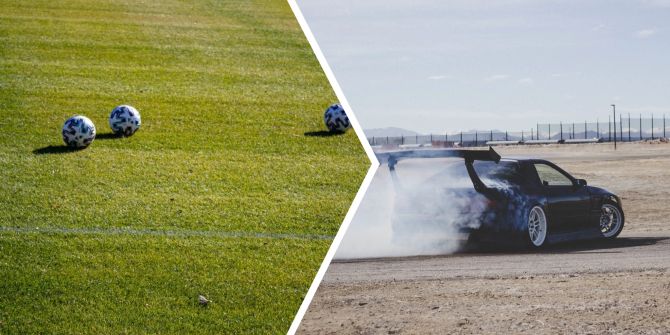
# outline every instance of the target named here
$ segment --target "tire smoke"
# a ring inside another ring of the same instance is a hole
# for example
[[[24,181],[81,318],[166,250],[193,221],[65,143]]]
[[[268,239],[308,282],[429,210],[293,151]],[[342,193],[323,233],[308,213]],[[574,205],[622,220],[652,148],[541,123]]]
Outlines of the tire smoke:
[[[342,259],[431,255],[454,253],[464,246],[468,236],[461,228],[478,228],[489,201],[483,196],[475,191],[462,159],[431,159],[426,162],[417,160],[399,162],[396,167],[396,177],[391,173],[386,165],[381,166],[374,177],[367,192],[338,249],[335,258]]]

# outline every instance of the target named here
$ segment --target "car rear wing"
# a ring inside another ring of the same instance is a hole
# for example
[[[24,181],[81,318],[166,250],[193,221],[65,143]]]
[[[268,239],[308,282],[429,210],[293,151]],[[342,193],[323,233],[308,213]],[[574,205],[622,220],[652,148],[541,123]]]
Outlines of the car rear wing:
[[[397,183],[397,176],[395,172],[395,166],[400,160],[409,159],[449,158],[451,157],[464,159],[467,171],[470,178],[476,191],[481,193],[485,192],[489,189],[481,180],[474,169],[473,164],[474,161],[492,161],[498,163],[502,157],[491,147],[487,150],[453,149],[435,149],[413,150],[406,150],[392,151],[376,153],[378,159],[381,164],[387,164],[391,173],[392,179]]]

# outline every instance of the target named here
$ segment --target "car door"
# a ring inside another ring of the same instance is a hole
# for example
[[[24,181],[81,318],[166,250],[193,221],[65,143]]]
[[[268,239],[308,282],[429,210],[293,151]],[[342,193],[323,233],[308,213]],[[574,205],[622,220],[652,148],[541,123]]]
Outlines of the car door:
[[[578,230],[586,224],[589,212],[590,200],[590,195],[586,187],[579,186],[574,179],[562,171],[549,164],[543,163],[535,163],[534,166],[547,199],[548,203],[548,218],[552,228],[557,232],[565,232]]]

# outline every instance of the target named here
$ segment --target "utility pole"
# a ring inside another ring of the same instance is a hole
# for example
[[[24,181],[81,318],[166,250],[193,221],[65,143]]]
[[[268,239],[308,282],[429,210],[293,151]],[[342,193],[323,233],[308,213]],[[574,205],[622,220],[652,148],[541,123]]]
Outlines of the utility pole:
[[[616,105],[612,104],[612,111],[614,114],[614,119],[612,120],[614,123],[614,150],[616,150]]]

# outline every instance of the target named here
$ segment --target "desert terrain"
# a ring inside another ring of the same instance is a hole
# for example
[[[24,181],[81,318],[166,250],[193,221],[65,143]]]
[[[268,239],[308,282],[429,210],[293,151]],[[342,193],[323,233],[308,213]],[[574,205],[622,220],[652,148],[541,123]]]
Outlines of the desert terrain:
[[[586,241],[554,245],[542,251],[485,251],[471,250],[442,255],[399,257],[353,258],[351,252],[338,251],[339,258],[332,263],[299,329],[300,334],[498,334],[502,333],[525,334],[670,334],[670,207],[668,201],[670,193],[670,144],[656,142],[619,144],[616,152],[611,144],[560,145],[496,147],[503,156],[531,156],[545,158],[557,163],[576,177],[587,179],[590,185],[605,187],[622,198],[626,219],[625,228],[619,238],[609,241]],[[355,236],[345,236],[340,248],[351,246]],[[362,230],[350,229],[348,234]]]

